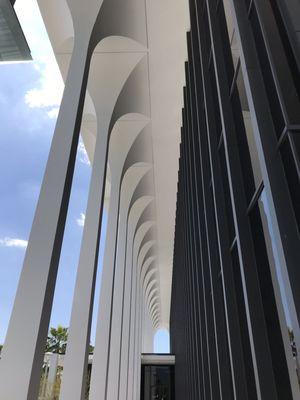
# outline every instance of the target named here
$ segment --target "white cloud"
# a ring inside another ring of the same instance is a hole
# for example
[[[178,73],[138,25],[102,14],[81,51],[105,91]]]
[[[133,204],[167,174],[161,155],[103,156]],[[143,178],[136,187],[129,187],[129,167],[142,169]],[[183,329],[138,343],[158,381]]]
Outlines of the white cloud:
[[[50,118],[56,119],[58,115],[59,111],[59,107],[55,107],[51,109],[47,112],[47,114],[49,117]]]
[[[78,146],[79,159],[83,164],[90,165],[90,163],[87,152],[86,151],[84,144],[80,138],[80,140]]]
[[[25,249],[27,247],[28,243],[28,241],[22,239],[6,237],[2,239],[0,239],[0,246],[7,247],[12,247]]]
[[[49,118],[57,118],[57,110],[60,104],[64,86],[61,75],[52,50],[37,3],[35,0],[17,0],[15,8],[26,37],[34,60],[33,65],[35,69],[39,74],[39,78],[36,83],[36,86],[27,91],[25,95],[25,103],[32,108],[39,108],[44,109]]]
[[[80,217],[76,219],[76,222],[78,226],[83,227],[85,222],[85,215],[84,213],[80,213]]]
[[[46,59],[34,61],[37,65],[40,76],[37,87],[31,89],[26,92],[25,97],[25,101],[28,106],[32,108],[44,108],[48,111],[51,106],[52,110],[55,105],[57,109],[60,104],[63,90],[63,85],[61,76],[55,61],[50,57]]]

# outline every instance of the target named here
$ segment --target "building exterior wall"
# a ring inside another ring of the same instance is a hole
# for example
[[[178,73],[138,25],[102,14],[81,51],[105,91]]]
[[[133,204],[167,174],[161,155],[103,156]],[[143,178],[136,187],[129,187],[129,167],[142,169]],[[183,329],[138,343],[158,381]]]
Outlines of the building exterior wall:
[[[286,41],[291,32],[285,28],[291,23],[283,9],[281,1],[211,0],[190,0],[191,31],[187,35],[188,53],[182,127],[175,235],[170,327],[171,339],[171,352],[176,355],[175,390],[177,398],[196,399],[299,399],[299,374],[297,350],[299,355],[300,245],[299,226],[300,184],[299,163],[300,159],[299,134],[300,111],[298,53],[291,40],[288,47]]]
[[[75,164],[79,137],[86,108],[90,111],[87,125],[94,139],[91,177],[72,308],[67,346],[61,382],[60,399],[81,400],[86,398],[88,375],[90,379],[89,399],[139,399],[142,341],[145,337],[144,348],[150,348],[154,333],[161,323],[160,276],[156,256],[157,233],[153,227],[156,223],[154,189],[153,147],[151,126],[148,45],[146,15],[146,3],[134,0],[90,1],[87,7],[82,1],[59,1],[55,3],[40,1],[41,10],[49,24],[50,36],[65,79],[65,88],[48,160],[22,271],[0,363],[0,398],[12,400],[34,400],[38,398],[46,342]],[[104,261],[99,299],[94,299],[105,192],[108,166],[110,170],[110,195]],[[88,362],[93,306],[99,300],[99,312],[92,370],[88,370]],[[149,269],[156,270],[149,282]],[[63,21],[61,30],[57,22]],[[27,335],[24,347],[24,330]],[[70,51],[70,41],[75,44]]]
[[[138,400],[140,395],[142,353],[152,351],[154,333],[159,327],[168,328],[172,262],[173,225],[178,147],[177,122],[182,118],[170,325],[171,331],[171,351],[176,355],[175,378],[176,399],[294,400],[299,398],[300,304],[300,206],[300,102],[298,28],[300,15],[296,0],[189,0],[190,22],[186,48],[181,41],[188,24],[186,17],[187,0],[90,0],[88,6],[81,0],[38,0],[66,84],[6,339],[0,361],[0,400],[35,400],[38,396],[44,353],[71,190],[79,136],[82,132],[92,163],[92,173],[77,275],[60,396],[64,400],[84,400],[89,375],[89,400]],[[103,270],[93,365],[89,367],[89,348],[103,210],[108,166],[110,171],[110,200]],[[182,115],[180,111],[183,70],[185,74]],[[187,47],[188,62],[184,62]]]

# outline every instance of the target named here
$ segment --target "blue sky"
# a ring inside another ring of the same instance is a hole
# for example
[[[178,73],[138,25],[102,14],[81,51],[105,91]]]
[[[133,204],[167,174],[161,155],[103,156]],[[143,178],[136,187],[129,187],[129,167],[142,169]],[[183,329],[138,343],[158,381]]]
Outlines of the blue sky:
[[[0,118],[1,122],[0,145],[1,152],[0,163],[0,312],[0,343],[4,342],[6,332],[25,252],[45,166],[47,159],[63,89],[63,83],[35,0],[17,0],[15,8],[32,52],[33,62],[26,63],[0,64]],[[79,145],[72,190],[53,306],[51,322],[51,326],[63,325],[68,326],[83,227],[91,169],[82,141]],[[164,332],[159,332],[155,341],[155,352],[168,352],[168,335]],[[95,298],[98,299],[104,240],[101,244],[99,266],[99,276]],[[105,231],[106,214],[104,214],[102,231]],[[95,321],[93,321],[92,342],[95,334]],[[97,314],[97,306],[93,314]]]

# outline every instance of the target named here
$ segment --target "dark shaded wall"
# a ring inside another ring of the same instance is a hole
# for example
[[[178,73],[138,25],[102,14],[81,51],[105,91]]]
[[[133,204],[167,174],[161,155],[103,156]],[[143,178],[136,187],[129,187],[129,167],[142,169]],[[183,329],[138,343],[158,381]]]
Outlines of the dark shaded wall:
[[[299,234],[300,216],[300,80],[297,49],[289,39],[288,21],[280,0],[228,0],[225,13],[223,0],[190,0],[191,30],[187,35],[188,57],[186,64],[186,86],[183,90],[184,101],[181,136],[170,325],[171,351],[176,357],[175,380],[176,400],[239,399],[289,400],[297,398],[297,388],[293,390],[292,385],[297,385],[296,364],[289,341],[287,321],[279,310],[285,300],[279,292],[272,244],[277,247],[270,225],[270,198],[273,203],[274,219],[284,260],[278,268],[286,268],[290,286],[290,304],[294,310],[292,330],[299,329],[300,303],[300,238]]]

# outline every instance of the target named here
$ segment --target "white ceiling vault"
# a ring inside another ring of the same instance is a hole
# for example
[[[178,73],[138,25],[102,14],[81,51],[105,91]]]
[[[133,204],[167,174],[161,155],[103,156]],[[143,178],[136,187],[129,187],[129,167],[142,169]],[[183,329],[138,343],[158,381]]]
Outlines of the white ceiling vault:
[[[189,29],[188,0],[37,0],[63,78],[66,78],[74,43],[74,30],[83,29],[81,25],[92,19],[87,10],[88,6],[91,15],[100,9],[96,24],[98,45],[96,46],[92,57],[81,132],[89,157],[92,163],[96,137],[102,129],[108,129],[112,121],[122,125],[121,134],[126,135],[138,123],[147,124],[147,133],[151,139],[145,141],[147,163],[151,158],[153,165],[153,177],[152,181],[155,205],[156,251],[155,259],[157,264],[160,299],[160,327],[169,328],[169,319],[172,267],[177,182],[181,116],[183,102],[182,89],[185,83],[184,72],[184,63],[186,59],[186,33]],[[118,102],[123,102],[128,99],[127,103],[120,106],[126,113],[118,122]],[[134,80],[134,84],[128,84],[129,79]],[[123,100],[119,98],[122,91]],[[109,160],[115,159],[110,155]]]

